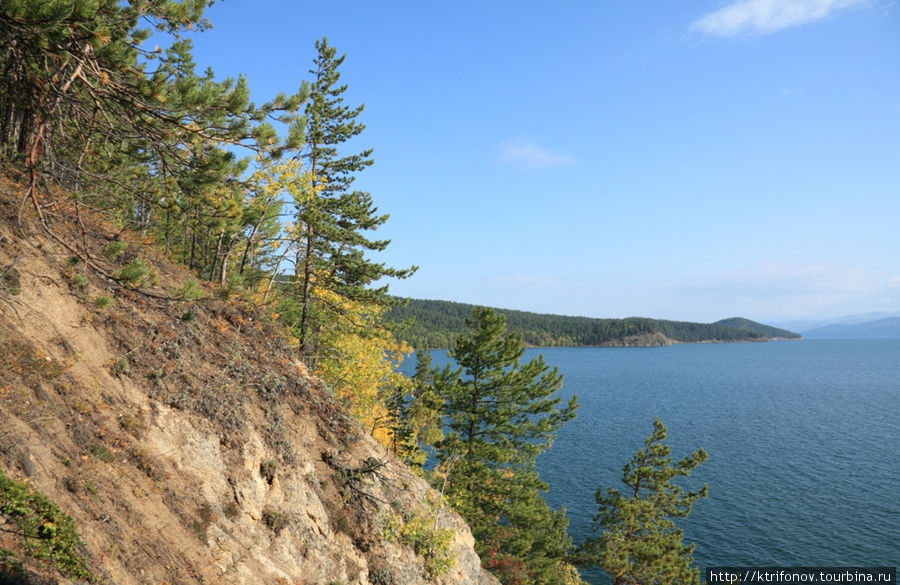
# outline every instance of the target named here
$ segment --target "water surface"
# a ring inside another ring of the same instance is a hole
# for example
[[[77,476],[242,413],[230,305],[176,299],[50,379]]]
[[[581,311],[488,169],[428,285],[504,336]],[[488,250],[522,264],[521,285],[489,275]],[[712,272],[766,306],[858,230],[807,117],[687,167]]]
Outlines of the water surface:
[[[539,459],[539,470],[552,489],[545,495],[552,507],[567,506],[571,533],[577,543],[591,533],[596,508],[594,493],[598,486],[621,488],[622,468],[651,432],[656,415],[667,425],[674,457],[681,458],[701,445],[710,455],[686,485],[709,483],[710,497],[697,503],[690,519],[683,523],[687,539],[696,543],[695,560],[700,568],[711,565],[862,565],[898,566],[900,555],[900,340],[804,340],[763,343],[719,344],[685,344],[662,348],[556,348],[528,349],[526,359],[542,354],[565,375],[564,399],[577,392],[581,406],[578,416],[564,427],[552,448]],[[606,581],[594,570],[584,575],[596,584]],[[446,352],[435,352],[435,364],[446,362]]]

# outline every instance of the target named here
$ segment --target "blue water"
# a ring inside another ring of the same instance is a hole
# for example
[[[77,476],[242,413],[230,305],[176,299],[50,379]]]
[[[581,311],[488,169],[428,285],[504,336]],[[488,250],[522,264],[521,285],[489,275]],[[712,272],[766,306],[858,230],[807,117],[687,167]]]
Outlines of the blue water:
[[[710,455],[685,485],[692,488],[706,481],[710,487],[709,497],[696,503],[691,517],[682,523],[687,541],[694,541],[696,566],[735,565],[899,566],[900,557],[900,340],[804,340],[745,344],[686,344],[663,348],[556,348],[528,349],[525,360],[541,354],[565,376],[562,398],[578,393],[581,407],[577,417],[562,429],[553,447],[538,460],[540,475],[551,487],[545,498],[552,507],[566,506],[570,520],[570,533],[577,543],[591,534],[597,486],[620,488],[622,468],[651,432],[653,418],[659,416],[669,430],[669,443],[677,460],[700,446]],[[599,571],[587,571],[584,577],[594,584],[607,582]],[[435,364],[446,362],[445,352],[435,352]]]

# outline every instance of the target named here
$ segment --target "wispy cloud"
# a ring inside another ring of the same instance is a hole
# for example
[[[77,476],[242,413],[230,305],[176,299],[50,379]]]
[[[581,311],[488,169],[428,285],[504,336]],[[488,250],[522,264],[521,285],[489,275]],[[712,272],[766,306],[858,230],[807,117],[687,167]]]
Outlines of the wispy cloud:
[[[887,278],[873,270],[846,264],[801,265],[785,262],[773,261],[733,270],[694,276],[690,281],[681,280],[666,283],[660,286],[674,305],[702,306],[709,310],[718,308],[723,312],[761,317],[786,319],[812,315],[836,315],[895,309],[900,299],[900,289],[893,286],[895,278]]]
[[[499,160],[504,163],[531,169],[546,169],[570,165],[577,162],[576,158],[567,154],[554,152],[540,145],[533,139],[520,137],[502,143],[499,147]]]
[[[837,12],[869,3],[871,0],[737,0],[696,20],[691,27],[691,31],[718,37],[729,37],[741,35],[763,35],[792,27],[799,26],[824,19]]]

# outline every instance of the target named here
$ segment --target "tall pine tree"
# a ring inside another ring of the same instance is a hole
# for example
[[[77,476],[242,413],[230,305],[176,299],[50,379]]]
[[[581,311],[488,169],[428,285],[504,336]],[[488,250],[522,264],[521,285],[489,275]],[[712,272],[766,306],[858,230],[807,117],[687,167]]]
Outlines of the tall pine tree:
[[[435,448],[440,470],[448,479],[445,494],[470,525],[484,563],[505,583],[568,583],[578,575],[567,561],[570,545],[564,511],[551,511],[540,494],[548,487],[540,478],[535,468],[537,456],[549,448],[559,428],[574,416],[578,405],[574,396],[564,408],[559,408],[561,400],[556,394],[562,384],[562,376],[545,363],[542,356],[520,364],[525,348],[520,335],[507,335],[504,317],[487,308],[476,308],[468,324],[469,332],[459,337],[450,355],[461,367],[453,371],[449,366],[435,373],[435,388],[444,401],[447,435]]]
[[[683,531],[676,527],[675,519],[687,517],[695,500],[707,496],[708,486],[704,485],[698,492],[686,492],[672,481],[678,477],[687,476],[708,457],[704,449],[699,449],[680,461],[673,462],[669,447],[665,442],[668,432],[658,417],[654,422],[654,431],[645,442],[645,447],[637,452],[623,469],[623,482],[629,488],[624,495],[618,490],[610,488],[604,494],[599,488],[595,495],[600,508],[595,520],[605,530],[599,538],[588,539],[583,548],[587,562],[600,566],[613,578],[614,585],[699,585],[699,570],[692,567],[694,544],[683,545]]]
[[[386,214],[379,215],[369,193],[351,190],[355,175],[372,164],[372,148],[353,154],[341,152],[342,145],[366,129],[357,119],[365,105],[352,108],[343,104],[343,96],[348,86],[340,84],[340,67],[346,56],[337,56],[337,51],[324,38],[315,44],[317,54],[310,72],[313,76],[310,95],[305,109],[307,146],[303,154],[311,177],[311,191],[320,195],[297,208],[296,222],[302,233],[296,256],[296,286],[301,306],[297,331],[301,353],[308,363],[314,363],[316,329],[324,319],[342,319],[339,307],[328,304],[323,295],[317,295],[317,289],[334,293],[348,300],[383,304],[387,302],[387,285],[371,288],[372,284],[385,276],[403,278],[410,276],[416,268],[396,269],[368,259],[365,253],[383,251],[390,241],[370,239],[364,233],[376,229],[389,218]]]

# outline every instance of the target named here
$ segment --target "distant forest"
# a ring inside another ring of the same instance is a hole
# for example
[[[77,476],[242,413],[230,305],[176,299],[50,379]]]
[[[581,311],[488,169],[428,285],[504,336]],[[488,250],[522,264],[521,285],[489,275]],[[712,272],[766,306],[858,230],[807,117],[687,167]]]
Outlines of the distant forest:
[[[508,329],[512,332],[522,334],[525,343],[532,346],[644,346],[665,345],[676,342],[721,342],[766,341],[777,338],[795,339],[800,338],[799,334],[739,318],[726,319],[710,324],[631,317],[622,319],[564,316],[503,309],[494,309],[506,318]],[[462,333],[475,305],[445,301],[409,299],[391,308],[386,317],[397,337],[418,349],[450,348],[458,335]]]

